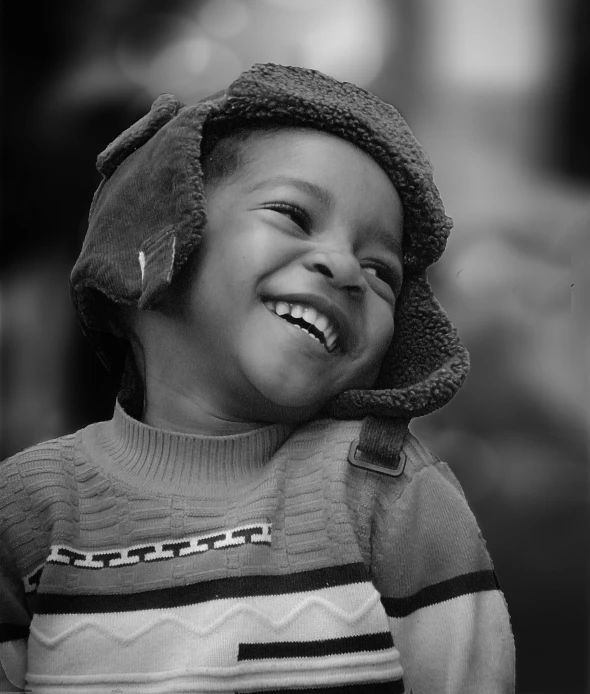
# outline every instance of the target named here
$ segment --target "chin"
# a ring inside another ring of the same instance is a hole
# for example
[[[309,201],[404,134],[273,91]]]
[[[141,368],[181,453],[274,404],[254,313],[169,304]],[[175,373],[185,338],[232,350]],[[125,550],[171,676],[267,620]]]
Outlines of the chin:
[[[333,395],[306,382],[289,383],[285,380],[269,378],[269,374],[260,374],[252,375],[247,379],[255,392],[253,406],[264,421],[273,422],[302,422],[310,419],[318,412]]]
[[[267,421],[304,421],[313,417],[331,399],[345,390],[370,388],[378,377],[378,368],[366,363],[347,364],[344,369],[336,369],[330,372],[324,367],[313,367],[313,361],[309,369],[303,358],[301,366],[297,365],[292,356],[286,357],[279,351],[268,350],[267,345],[254,342],[250,349],[243,349],[240,361],[242,375],[248,383],[254,409]]]
[[[261,384],[258,388],[259,392],[268,403],[271,408],[284,412],[288,417],[301,418],[307,419],[323,407],[323,406],[332,395],[327,395],[320,392],[314,392],[309,388],[291,388],[282,384],[275,385]]]

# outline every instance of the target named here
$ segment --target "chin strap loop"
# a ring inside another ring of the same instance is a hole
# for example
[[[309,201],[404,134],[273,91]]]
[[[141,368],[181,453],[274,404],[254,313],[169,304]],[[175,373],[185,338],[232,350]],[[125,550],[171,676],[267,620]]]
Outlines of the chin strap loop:
[[[351,465],[374,472],[394,477],[401,476],[405,468],[406,456],[402,449],[408,432],[409,419],[371,416],[365,418],[362,425],[359,438],[354,440],[349,449],[348,460]]]

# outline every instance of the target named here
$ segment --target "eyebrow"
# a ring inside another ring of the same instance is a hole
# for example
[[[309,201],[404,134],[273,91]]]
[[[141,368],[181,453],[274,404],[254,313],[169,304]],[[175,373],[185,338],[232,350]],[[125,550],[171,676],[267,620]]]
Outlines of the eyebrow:
[[[248,192],[253,192],[258,190],[275,186],[286,185],[290,185],[309,195],[316,197],[324,206],[331,210],[334,208],[335,204],[334,198],[330,192],[324,188],[314,183],[302,179],[286,176],[279,176],[261,181],[248,188]],[[373,232],[375,240],[386,247],[390,251],[401,258],[403,257],[403,252],[401,244],[394,238],[390,232],[378,226]]]
[[[260,189],[283,185],[290,185],[309,195],[316,197],[320,202],[330,209],[334,209],[334,199],[330,192],[324,188],[316,184],[302,179],[285,176],[277,176],[270,179],[264,180],[247,189],[250,193]]]

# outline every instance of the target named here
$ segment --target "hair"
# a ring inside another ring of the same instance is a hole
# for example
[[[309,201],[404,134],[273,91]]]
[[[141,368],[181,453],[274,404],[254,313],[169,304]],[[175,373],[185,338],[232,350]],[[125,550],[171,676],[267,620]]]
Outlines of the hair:
[[[222,180],[230,177],[243,167],[245,145],[254,135],[253,131],[242,128],[227,135],[216,141],[206,143],[205,150],[201,156],[201,164],[203,175],[203,181],[206,186],[218,184]]]
[[[268,137],[293,126],[253,121],[254,122],[233,127],[226,124],[222,127],[214,125],[209,126],[204,130],[200,160],[203,174],[203,181],[206,186],[215,185],[226,179],[230,178],[247,167],[250,161],[247,150],[247,146],[252,139]]]

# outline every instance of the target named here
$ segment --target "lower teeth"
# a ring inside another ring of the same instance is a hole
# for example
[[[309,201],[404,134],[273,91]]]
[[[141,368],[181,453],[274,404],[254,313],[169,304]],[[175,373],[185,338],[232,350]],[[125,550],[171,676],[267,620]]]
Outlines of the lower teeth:
[[[328,353],[336,352],[340,351],[334,342],[330,347],[317,337],[299,324],[286,320],[283,315],[275,314],[284,320],[294,327],[298,328],[304,332],[310,337],[317,341],[321,345],[325,348]]]
[[[323,344],[316,336],[312,334],[304,328],[300,326],[295,324],[290,324],[297,328],[305,332],[309,336],[321,344]]]

